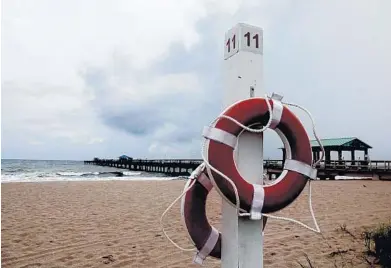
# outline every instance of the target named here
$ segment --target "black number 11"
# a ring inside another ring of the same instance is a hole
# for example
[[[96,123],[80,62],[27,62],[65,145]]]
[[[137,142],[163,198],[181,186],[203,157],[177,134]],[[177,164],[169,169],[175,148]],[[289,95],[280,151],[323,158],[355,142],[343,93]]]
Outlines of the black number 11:
[[[251,39],[253,39],[255,40],[255,47],[258,48],[259,48],[259,36],[260,35],[256,34],[251,38],[250,33],[251,32],[247,32],[244,36],[246,39],[247,37],[247,46],[250,47],[251,43]]]
[[[231,43],[232,41],[233,49],[235,49],[236,39],[236,35],[233,35],[232,39],[230,38],[228,39],[226,45],[228,48],[228,54],[230,51],[231,47]]]

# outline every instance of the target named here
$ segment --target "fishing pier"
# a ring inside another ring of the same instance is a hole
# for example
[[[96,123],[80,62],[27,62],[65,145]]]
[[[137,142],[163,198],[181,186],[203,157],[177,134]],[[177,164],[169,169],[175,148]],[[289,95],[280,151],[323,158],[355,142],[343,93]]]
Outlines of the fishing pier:
[[[138,171],[155,173],[159,173],[171,176],[188,176],[198,165],[202,163],[202,160],[190,159],[156,159],[152,160],[132,159],[121,159],[117,160],[111,159],[95,159],[92,161],[84,161],[85,164],[91,164],[95,165],[104,166],[127,169],[133,171]]]
[[[333,180],[337,176],[362,177],[377,179],[384,179],[391,180],[391,160],[369,160],[368,150],[373,148],[357,138],[351,138],[323,139],[321,141],[325,150],[325,160],[319,163],[317,167],[319,179],[324,180],[329,179]],[[194,169],[203,162],[201,159],[134,159],[127,156],[123,155],[116,159],[103,159],[95,158],[91,161],[84,161],[84,164],[104,166],[127,169],[133,171],[138,171],[164,174],[170,176],[189,176]],[[263,160],[264,171],[270,179],[277,177],[283,172],[284,160]],[[316,141],[311,141],[313,155],[313,159],[319,159],[320,155],[320,148]],[[351,160],[343,160],[343,152],[349,152]],[[331,158],[332,151],[337,153],[337,159],[333,160]],[[363,152],[363,158],[356,159],[356,154],[361,152]],[[285,149],[281,147],[283,155],[285,159]]]
[[[158,159],[150,160],[132,159],[126,160],[104,159],[97,159],[90,161],[84,161],[85,164],[104,166],[127,169],[133,171],[140,171],[164,174],[170,176],[189,176],[196,167],[202,163],[202,159]],[[317,166],[318,172],[318,178],[322,180],[330,179],[333,180],[337,176],[366,177],[374,179],[391,179],[391,161],[387,160],[359,161],[331,160],[329,161],[323,161]],[[263,162],[265,173],[272,179],[282,174],[284,161],[282,160],[264,160]]]

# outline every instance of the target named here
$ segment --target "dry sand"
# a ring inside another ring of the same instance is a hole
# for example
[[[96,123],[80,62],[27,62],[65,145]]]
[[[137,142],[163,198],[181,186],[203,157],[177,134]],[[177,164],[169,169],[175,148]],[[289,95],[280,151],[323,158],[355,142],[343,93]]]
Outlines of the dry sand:
[[[181,181],[132,182],[120,181],[100,182],[2,183],[2,267],[9,267],[186,267],[198,267],[192,263],[193,252],[179,252],[162,234],[159,223],[160,215],[166,208],[181,192],[185,182]],[[299,262],[308,267],[304,256],[306,252],[315,267],[369,267],[361,257],[365,246],[360,236],[364,228],[391,219],[391,182],[375,181],[315,181],[313,185],[313,205],[323,237],[294,224],[269,219],[266,229],[264,260],[265,267],[300,267]],[[191,247],[186,231],[180,219],[178,203],[166,217],[165,225],[169,233],[181,246]],[[293,217],[312,225],[307,202],[306,190],[293,204],[277,214]],[[219,228],[221,199],[214,190],[208,199],[207,214],[212,224]],[[204,267],[220,267],[216,259],[208,258]],[[343,223],[354,237],[338,229]],[[329,257],[339,250],[345,252]]]

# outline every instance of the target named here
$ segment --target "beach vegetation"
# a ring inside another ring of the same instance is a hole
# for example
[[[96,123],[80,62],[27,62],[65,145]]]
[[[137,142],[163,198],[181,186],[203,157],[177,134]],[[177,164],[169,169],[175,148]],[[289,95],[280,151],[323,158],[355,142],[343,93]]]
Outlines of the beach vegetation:
[[[379,264],[383,267],[391,267],[391,221],[386,224],[381,224],[374,228],[363,232],[363,236],[366,249],[366,254],[370,256],[375,256],[375,264]]]

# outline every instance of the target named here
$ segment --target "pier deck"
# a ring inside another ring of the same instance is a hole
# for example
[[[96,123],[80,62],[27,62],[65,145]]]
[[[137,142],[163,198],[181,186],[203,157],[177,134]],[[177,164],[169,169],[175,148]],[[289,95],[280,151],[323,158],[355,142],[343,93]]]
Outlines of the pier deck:
[[[127,169],[133,171],[141,171],[165,174],[171,176],[188,176],[198,165],[202,163],[202,159],[153,159],[149,160],[139,159],[130,159],[126,160],[122,159],[118,160],[110,159],[95,159],[91,161],[84,161],[85,164],[88,164],[113,167]],[[331,160],[329,161],[323,161],[317,166],[318,172],[318,176],[321,180],[326,178],[333,179],[337,176],[371,177],[374,179],[391,179],[391,160],[351,161]],[[278,176],[283,171],[283,160],[265,160],[263,161],[265,172],[270,176]]]

